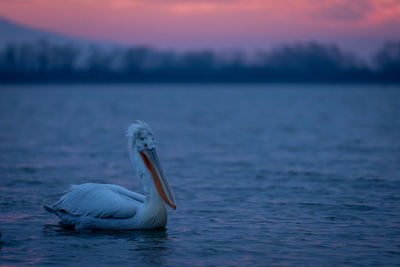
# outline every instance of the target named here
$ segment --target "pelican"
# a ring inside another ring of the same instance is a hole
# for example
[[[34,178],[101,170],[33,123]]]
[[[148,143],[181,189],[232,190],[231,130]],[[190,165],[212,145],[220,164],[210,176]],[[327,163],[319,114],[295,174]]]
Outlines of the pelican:
[[[128,142],[128,148],[131,161],[136,171],[137,176],[140,178],[144,188],[145,195],[133,192],[117,185],[109,184],[88,183],[77,185],[71,185],[68,191],[57,202],[52,205],[44,206],[45,210],[58,216],[62,222],[67,225],[74,226],[76,230],[91,228],[93,229],[116,230],[145,229],[164,228],[167,223],[167,213],[165,203],[175,210],[176,206],[174,194],[164,173],[157,156],[155,146],[155,141],[153,133],[149,125],[141,121],[137,121],[129,127],[127,132]]]

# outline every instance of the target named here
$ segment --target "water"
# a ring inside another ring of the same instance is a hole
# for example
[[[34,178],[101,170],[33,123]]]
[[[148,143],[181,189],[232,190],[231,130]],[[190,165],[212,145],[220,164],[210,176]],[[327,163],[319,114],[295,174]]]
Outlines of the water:
[[[400,265],[400,91],[398,87],[332,86],[279,86],[207,86],[144,86],[123,85],[85,86],[48,86],[0,87],[0,228],[2,232],[0,254],[0,265],[63,265],[95,263],[99,265],[253,265]],[[124,134],[129,123],[137,119],[146,120],[152,127],[157,137],[159,157],[176,195],[177,211],[170,210],[167,230],[113,232],[95,231],[76,232],[60,226],[56,217],[45,212],[41,206],[57,200],[69,184],[92,182],[119,184],[135,191],[144,192],[128,161],[127,144]]]

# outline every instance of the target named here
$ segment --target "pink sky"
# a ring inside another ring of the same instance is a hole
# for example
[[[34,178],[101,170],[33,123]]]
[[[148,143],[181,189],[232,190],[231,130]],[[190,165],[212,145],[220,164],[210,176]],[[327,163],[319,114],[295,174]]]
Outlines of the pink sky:
[[[329,42],[333,41],[355,44],[370,43],[400,38],[400,0],[290,0],[286,1],[264,0],[79,0],[0,0],[0,16],[27,25],[83,38],[107,40],[123,44],[148,44],[162,47],[183,48],[216,47],[243,48],[260,47],[270,44],[288,41],[316,40]]]

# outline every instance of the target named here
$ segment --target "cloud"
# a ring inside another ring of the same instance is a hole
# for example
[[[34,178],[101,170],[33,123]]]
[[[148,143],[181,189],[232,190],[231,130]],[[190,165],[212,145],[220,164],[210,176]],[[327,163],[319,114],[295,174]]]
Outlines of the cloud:
[[[396,19],[399,20],[400,12],[400,1],[396,0],[354,0],[350,1],[344,0],[332,0],[330,1],[320,1],[320,3],[313,14],[316,17],[322,18],[326,21],[343,22],[345,23],[360,22],[365,25],[371,23],[373,24],[380,23],[386,20]]]
[[[374,9],[372,5],[369,1],[361,0],[354,0],[350,1],[344,1],[334,2],[330,4],[326,7],[324,7],[317,12],[322,16],[328,19],[339,20],[354,21],[361,20],[365,18],[369,12],[373,12]]]

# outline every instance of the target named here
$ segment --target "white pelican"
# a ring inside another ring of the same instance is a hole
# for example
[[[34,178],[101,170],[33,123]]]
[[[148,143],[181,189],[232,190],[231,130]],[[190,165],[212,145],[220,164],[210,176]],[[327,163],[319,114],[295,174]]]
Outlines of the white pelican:
[[[148,124],[141,121],[137,121],[129,127],[127,132],[129,153],[132,163],[136,169],[137,175],[141,180],[144,187],[145,195],[136,193],[117,185],[107,184],[87,183],[79,185],[72,185],[67,193],[61,197],[59,201],[52,205],[43,207],[49,212],[56,214],[61,220],[65,224],[74,226],[77,230],[87,228],[114,230],[144,229],[157,228],[164,228],[167,223],[167,213],[164,202],[175,210],[176,206],[174,194],[163,171],[158,159],[155,148],[155,142],[153,133]]]

